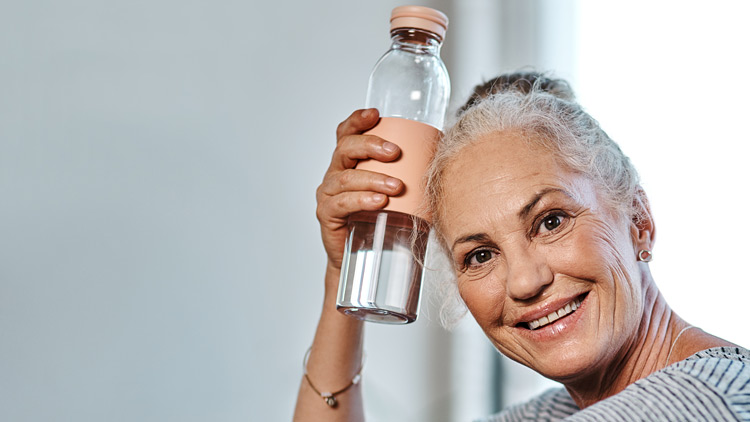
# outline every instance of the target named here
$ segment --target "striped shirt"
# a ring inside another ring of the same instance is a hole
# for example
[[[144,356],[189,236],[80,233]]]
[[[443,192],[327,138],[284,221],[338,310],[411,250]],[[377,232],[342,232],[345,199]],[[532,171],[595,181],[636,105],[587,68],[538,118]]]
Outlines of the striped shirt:
[[[528,402],[513,406],[500,413],[484,419],[480,422],[555,421],[575,422],[628,421],[750,421],[750,349],[724,347],[704,350],[633,383],[620,393],[580,410],[564,388],[552,389]]]

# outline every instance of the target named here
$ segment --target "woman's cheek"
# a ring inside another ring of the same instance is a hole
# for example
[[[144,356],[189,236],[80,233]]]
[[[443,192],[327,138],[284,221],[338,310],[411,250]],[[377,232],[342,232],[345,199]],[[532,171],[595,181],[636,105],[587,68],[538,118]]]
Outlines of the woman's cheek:
[[[585,219],[577,222],[574,232],[559,241],[546,246],[545,251],[550,265],[555,273],[561,273],[577,279],[593,281],[602,281],[601,277],[610,278],[611,270],[620,266],[617,250],[618,238],[610,226],[600,221]]]
[[[488,324],[492,324],[500,319],[503,309],[505,301],[505,290],[502,285],[494,273],[490,273],[483,277],[479,278],[464,274],[459,276],[458,283],[459,292],[467,307],[479,324],[483,326]]]

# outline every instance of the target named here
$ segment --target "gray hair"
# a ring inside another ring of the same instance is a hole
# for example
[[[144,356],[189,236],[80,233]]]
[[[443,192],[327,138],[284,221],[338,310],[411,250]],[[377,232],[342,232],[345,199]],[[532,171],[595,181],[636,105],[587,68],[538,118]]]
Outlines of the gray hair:
[[[474,94],[460,111],[457,122],[447,131],[437,148],[436,154],[427,172],[425,206],[433,219],[433,226],[440,245],[445,249],[441,226],[444,172],[454,158],[464,147],[489,134],[512,131],[523,134],[524,139],[531,145],[543,148],[553,154],[563,166],[574,172],[588,176],[596,185],[602,194],[602,199],[614,210],[637,221],[640,215],[635,205],[640,188],[638,174],[629,159],[601,128],[596,120],[586,113],[574,99],[573,93],[565,81],[550,79],[538,73],[526,73],[504,75],[478,87]],[[441,322],[446,326],[450,326],[454,319],[456,297],[449,297],[458,291],[453,281],[453,287],[444,285],[443,289],[450,290],[441,307]]]

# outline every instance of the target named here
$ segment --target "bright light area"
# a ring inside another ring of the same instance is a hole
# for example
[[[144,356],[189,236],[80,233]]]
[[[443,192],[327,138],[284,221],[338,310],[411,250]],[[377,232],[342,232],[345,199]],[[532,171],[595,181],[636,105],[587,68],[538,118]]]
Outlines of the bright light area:
[[[579,4],[579,70],[576,89],[580,101],[634,162],[650,199],[657,226],[657,240],[651,267],[656,281],[672,308],[690,323],[746,347],[750,346],[750,332],[746,326],[746,311],[750,296],[750,275],[747,270],[750,259],[750,190],[746,187],[750,174],[750,138],[747,125],[750,120],[750,63],[748,56],[750,2],[729,1],[609,2],[582,0]]]

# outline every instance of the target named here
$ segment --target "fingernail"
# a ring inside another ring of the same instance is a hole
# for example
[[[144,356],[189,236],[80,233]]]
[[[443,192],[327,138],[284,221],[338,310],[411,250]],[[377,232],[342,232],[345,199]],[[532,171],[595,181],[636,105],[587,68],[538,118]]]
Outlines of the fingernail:
[[[371,198],[374,203],[379,203],[383,202],[386,198],[387,197],[383,194],[382,194],[376,193],[378,194],[373,194]]]
[[[370,109],[366,109],[361,113],[361,117],[366,119],[371,117],[372,115],[372,110]]]
[[[383,145],[382,147],[386,152],[391,153],[395,152],[398,148],[397,145],[394,144],[386,141]]]
[[[399,180],[395,178],[387,178],[385,182],[386,186],[387,186],[390,188],[395,190],[396,189],[400,186],[400,180]]]

